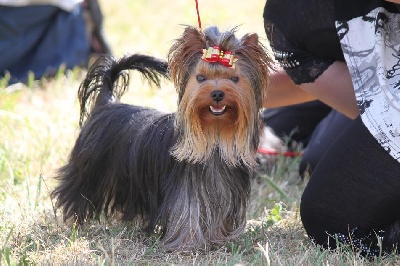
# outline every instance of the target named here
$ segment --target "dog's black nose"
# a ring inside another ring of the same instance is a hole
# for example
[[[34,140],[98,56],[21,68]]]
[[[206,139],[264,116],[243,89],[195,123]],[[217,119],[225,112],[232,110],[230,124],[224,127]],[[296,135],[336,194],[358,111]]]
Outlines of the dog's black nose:
[[[225,93],[219,90],[214,90],[216,91],[211,92],[211,96],[214,101],[219,102],[223,99],[225,94],[223,94]]]

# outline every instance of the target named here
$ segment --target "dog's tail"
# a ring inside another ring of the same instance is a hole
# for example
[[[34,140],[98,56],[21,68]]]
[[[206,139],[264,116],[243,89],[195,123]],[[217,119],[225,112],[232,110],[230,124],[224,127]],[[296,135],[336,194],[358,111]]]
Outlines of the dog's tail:
[[[129,84],[129,74],[124,70],[137,70],[144,76],[147,81],[160,87],[161,76],[168,77],[168,64],[166,61],[149,56],[140,54],[133,54],[135,55],[126,56],[117,61],[110,55],[104,55],[95,62],[89,70],[85,78],[81,84],[78,92],[78,96],[80,103],[80,126],[82,126],[84,121],[95,108],[119,100],[127,89]]]

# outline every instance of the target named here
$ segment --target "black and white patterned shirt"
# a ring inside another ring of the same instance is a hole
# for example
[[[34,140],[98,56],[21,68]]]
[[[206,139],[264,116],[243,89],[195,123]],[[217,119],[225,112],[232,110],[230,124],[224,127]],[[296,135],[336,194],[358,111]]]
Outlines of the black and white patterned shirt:
[[[400,162],[400,14],[394,13],[383,6],[378,6],[365,14],[348,20],[336,21],[337,28],[340,35],[340,41],[347,65],[351,74],[356,97],[360,110],[362,120],[371,133],[391,156]]]

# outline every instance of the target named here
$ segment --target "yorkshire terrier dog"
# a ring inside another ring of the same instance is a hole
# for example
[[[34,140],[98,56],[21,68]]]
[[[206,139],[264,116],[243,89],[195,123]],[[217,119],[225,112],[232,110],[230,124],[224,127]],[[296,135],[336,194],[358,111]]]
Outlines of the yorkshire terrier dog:
[[[57,178],[60,182],[52,193],[57,208],[62,208],[65,220],[72,218],[81,223],[90,218],[97,218],[102,214],[108,216],[119,212],[124,220],[139,220],[148,232],[162,232],[161,244],[168,250],[189,251],[195,249],[207,249],[215,244],[220,245],[238,236],[243,232],[246,222],[246,207],[250,192],[250,177],[255,166],[255,157],[263,126],[260,113],[268,79],[268,70],[271,62],[269,55],[256,34],[247,34],[240,38],[235,37],[236,29],[220,32],[217,27],[208,27],[204,31],[188,25],[170,49],[167,62],[144,55],[136,54],[117,61],[108,56],[100,58],[89,71],[79,90],[81,113],[81,131],[66,165],[60,168]],[[178,93],[178,112],[167,114],[148,108],[119,103],[119,99],[127,88],[128,76],[123,70],[136,69],[158,86],[162,76],[171,78]]]

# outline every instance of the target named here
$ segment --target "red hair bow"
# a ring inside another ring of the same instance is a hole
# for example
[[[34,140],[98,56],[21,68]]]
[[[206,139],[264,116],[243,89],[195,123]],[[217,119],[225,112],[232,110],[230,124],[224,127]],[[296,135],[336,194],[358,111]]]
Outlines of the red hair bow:
[[[235,68],[234,67],[234,63],[239,59],[233,55],[231,51],[222,51],[219,46],[213,46],[215,47],[210,47],[207,49],[203,49],[203,55],[201,59],[207,62],[217,62],[227,67]]]

